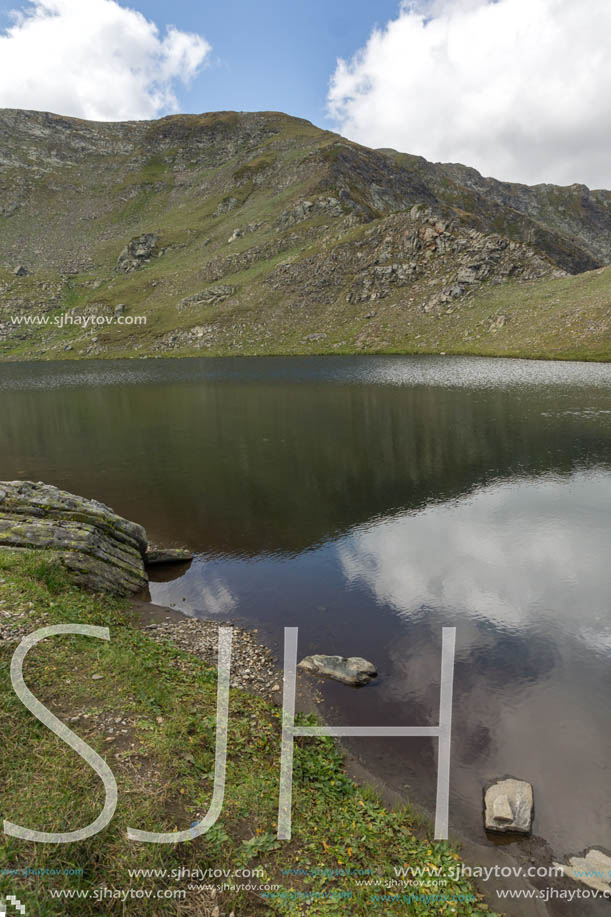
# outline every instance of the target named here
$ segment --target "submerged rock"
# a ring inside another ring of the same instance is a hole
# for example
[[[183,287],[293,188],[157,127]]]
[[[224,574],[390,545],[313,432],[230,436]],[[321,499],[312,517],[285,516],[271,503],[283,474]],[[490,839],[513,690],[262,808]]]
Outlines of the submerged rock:
[[[532,825],[534,804],[532,787],[530,783],[512,778],[508,778],[497,782],[488,788],[485,793],[485,830],[496,832],[530,834]]]
[[[78,584],[93,591],[127,595],[138,592],[148,583],[144,562],[147,545],[146,532],[142,527],[119,516],[102,503],[74,495],[47,484],[24,481],[0,482],[0,549],[46,549],[54,551]]]
[[[301,669],[310,673],[332,678],[343,683],[355,686],[368,684],[377,674],[377,670],[372,663],[361,657],[345,657],[337,655],[329,655],[315,654],[304,658],[297,666]]]

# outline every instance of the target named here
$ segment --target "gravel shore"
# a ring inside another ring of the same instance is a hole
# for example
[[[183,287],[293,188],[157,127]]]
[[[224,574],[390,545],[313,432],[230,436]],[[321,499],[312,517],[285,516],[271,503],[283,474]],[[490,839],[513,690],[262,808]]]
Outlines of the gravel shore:
[[[282,672],[278,670],[270,649],[257,640],[257,631],[249,631],[227,621],[205,620],[186,616],[174,610],[144,602],[134,601],[133,606],[137,612],[142,629],[156,641],[168,642],[212,665],[217,666],[218,627],[223,625],[233,627],[231,667],[231,686],[257,694],[277,703],[281,702],[282,686]]]

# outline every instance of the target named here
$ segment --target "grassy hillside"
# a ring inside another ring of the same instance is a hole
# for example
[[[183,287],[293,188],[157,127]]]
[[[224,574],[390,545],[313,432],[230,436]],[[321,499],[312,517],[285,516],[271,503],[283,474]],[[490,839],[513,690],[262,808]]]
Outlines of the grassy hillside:
[[[609,272],[599,270],[611,260],[611,192],[590,192],[581,186],[528,188],[487,180],[465,167],[434,165],[416,157],[365,148],[282,113],[219,113],[122,124],[97,124],[33,112],[0,111],[0,359],[45,359],[119,356],[350,352],[457,352],[608,360],[611,346]]]

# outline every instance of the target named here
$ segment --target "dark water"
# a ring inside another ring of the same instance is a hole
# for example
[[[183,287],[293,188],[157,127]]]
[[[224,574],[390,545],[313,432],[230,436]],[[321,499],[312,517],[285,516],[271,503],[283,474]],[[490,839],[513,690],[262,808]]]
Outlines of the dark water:
[[[198,614],[236,617],[257,625],[280,647],[283,625],[300,626],[300,655],[315,651],[363,655],[378,663],[380,679],[360,692],[336,684],[324,687],[329,718],[346,725],[437,723],[441,627],[456,625],[457,639],[450,826],[481,840],[481,785],[490,778],[508,773],[532,781],[536,797],[536,830],[560,855],[594,845],[611,848],[611,370],[610,366],[456,358],[343,358],[199,360],[0,365],[0,479],[40,479],[101,500],[147,527],[150,538],[166,544],[186,544],[199,555],[184,578],[151,586],[154,600]],[[424,805],[433,806],[436,749],[429,739],[359,740],[351,743],[367,764]]]

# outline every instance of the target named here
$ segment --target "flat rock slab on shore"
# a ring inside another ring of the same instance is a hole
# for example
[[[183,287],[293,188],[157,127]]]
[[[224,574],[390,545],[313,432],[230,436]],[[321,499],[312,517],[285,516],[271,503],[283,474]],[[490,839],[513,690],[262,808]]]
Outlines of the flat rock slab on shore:
[[[146,586],[148,581],[144,561],[147,548],[146,532],[142,527],[119,516],[103,503],[77,496],[41,482],[14,481],[0,483],[0,549],[45,549],[53,551],[71,573],[75,583],[93,591],[127,595],[138,592]]]
[[[158,565],[187,563],[193,560],[193,555],[188,549],[182,548],[164,548],[149,544],[145,556],[145,564],[148,566],[154,566]]]
[[[306,657],[298,664],[299,668],[310,673],[330,678],[352,686],[358,686],[368,684],[377,674],[377,670],[372,663],[361,657],[346,657],[335,655],[314,654]]]

